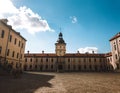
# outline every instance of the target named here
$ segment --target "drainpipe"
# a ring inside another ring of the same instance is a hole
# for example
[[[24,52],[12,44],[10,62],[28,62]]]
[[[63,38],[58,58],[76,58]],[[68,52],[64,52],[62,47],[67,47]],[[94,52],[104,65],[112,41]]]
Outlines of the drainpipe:
[[[9,29],[9,31],[7,41],[5,53],[5,62],[3,63],[6,63],[6,60],[8,47],[9,40],[11,29]]]
[[[22,61],[21,54],[22,47],[20,44],[20,51],[19,62],[19,69],[20,67],[20,58]],[[21,40],[21,44],[22,44],[22,38]]]

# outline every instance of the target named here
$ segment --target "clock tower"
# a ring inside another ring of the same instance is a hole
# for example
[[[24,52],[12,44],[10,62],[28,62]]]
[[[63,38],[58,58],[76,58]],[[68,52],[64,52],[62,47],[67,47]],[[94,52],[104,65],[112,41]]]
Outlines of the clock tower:
[[[66,44],[63,38],[63,36],[61,32],[60,31],[59,36],[57,42],[55,44],[56,47],[55,50],[57,56],[64,56],[66,52]]]

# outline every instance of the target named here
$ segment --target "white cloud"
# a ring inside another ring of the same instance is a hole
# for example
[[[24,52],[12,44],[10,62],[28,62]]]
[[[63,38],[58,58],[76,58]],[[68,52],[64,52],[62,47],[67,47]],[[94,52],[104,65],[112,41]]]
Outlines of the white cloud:
[[[77,23],[77,17],[73,16],[70,17],[70,18],[72,22],[73,23]]]
[[[8,24],[12,25],[14,29],[24,29],[28,31],[29,33],[33,34],[37,32],[44,31],[53,31],[55,30],[51,29],[47,21],[48,20],[42,19],[42,17],[38,15],[39,14],[33,12],[30,8],[28,8],[25,6],[19,7],[21,8],[16,8],[13,4],[11,0],[0,0],[0,18],[8,18],[9,22]]]
[[[98,48],[94,47],[87,47],[83,48],[79,48],[78,51],[81,53],[93,53],[93,50],[95,54],[96,53],[98,52]]]
[[[0,17],[3,17],[7,15],[17,13],[18,11],[18,10],[13,4],[11,1],[12,0],[0,0]]]

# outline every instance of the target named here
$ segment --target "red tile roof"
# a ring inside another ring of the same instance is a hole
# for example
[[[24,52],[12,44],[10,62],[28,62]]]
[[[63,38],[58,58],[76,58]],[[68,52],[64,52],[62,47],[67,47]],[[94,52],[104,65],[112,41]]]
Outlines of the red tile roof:
[[[113,37],[108,41],[111,41],[119,37],[120,37],[120,32],[118,33]]]
[[[54,53],[43,53],[45,54],[41,53],[37,54],[39,53],[30,53],[28,54],[29,53],[25,54],[25,57],[46,57],[44,56],[53,57],[57,55]]]
[[[112,55],[112,53],[110,52],[108,53],[106,53],[105,56],[107,57],[111,57]]]
[[[62,57],[105,57],[105,54],[88,54],[74,53],[66,53],[65,56]],[[29,53],[25,54],[25,57],[56,57],[58,56],[54,53],[37,53],[39,54],[35,53],[30,53],[28,54]]]

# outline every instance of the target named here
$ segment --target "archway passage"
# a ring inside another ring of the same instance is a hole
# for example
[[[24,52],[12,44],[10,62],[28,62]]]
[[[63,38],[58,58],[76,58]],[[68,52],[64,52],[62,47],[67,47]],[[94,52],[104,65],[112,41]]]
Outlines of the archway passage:
[[[58,69],[61,70],[63,70],[63,66],[62,65],[58,65]]]
[[[24,65],[24,71],[28,70],[27,69],[27,65]]]

